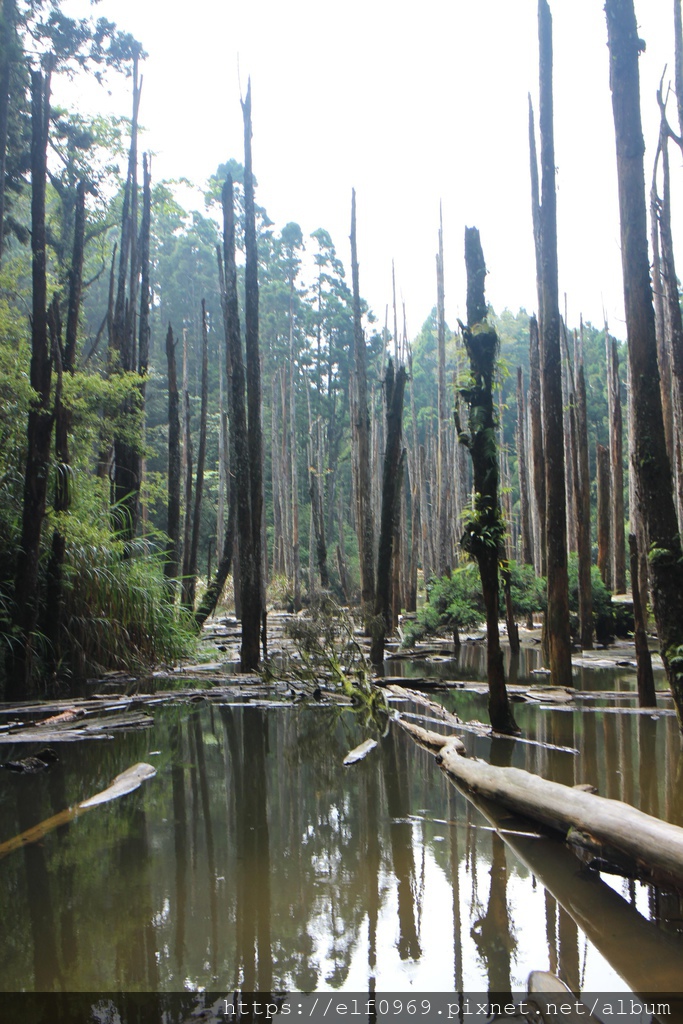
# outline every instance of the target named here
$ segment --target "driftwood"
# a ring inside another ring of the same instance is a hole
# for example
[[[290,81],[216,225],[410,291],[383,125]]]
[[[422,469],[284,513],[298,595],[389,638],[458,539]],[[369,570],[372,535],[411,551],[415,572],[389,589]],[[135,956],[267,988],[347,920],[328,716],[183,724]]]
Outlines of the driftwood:
[[[44,742],[54,743],[88,739],[98,739],[113,738],[115,732],[151,727],[155,722],[151,716],[138,712],[125,712],[120,714],[110,714],[88,720],[81,718],[77,720],[71,719],[57,721],[55,716],[50,725],[40,722],[22,727],[8,728],[0,733],[0,742],[11,743]]]
[[[442,769],[451,778],[470,793],[496,803],[567,836],[571,833],[572,842],[596,853],[602,850],[604,862],[613,862],[616,858],[623,870],[648,880],[683,890],[683,829],[653,817],[625,803],[545,780],[518,768],[493,766],[479,760],[460,757],[452,746],[445,746],[437,757]]]
[[[373,739],[367,739],[348,753],[343,760],[343,764],[347,766],[351,765],[365,758],[377,745],[377,741]]]
[[[140,762],[118,775],[107,789],[76,805],[62,811],[14,837],[0,844],[0,859],[15,851],[40,840],[51,831],[66,824],[87,811],[102,804],[110,802],[134,791],[146,780],[156,775],[156,769],[148,763]]]

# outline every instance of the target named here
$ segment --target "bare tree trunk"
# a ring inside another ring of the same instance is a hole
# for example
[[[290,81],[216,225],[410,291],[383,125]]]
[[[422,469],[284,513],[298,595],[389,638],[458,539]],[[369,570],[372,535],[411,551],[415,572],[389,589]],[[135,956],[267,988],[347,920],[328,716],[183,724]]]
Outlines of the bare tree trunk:
[[[449,523],[448,518],[448,473],[447,446],[448,421],[446,383],[445,330],[445,302],[443,252],[443,231],[442,218],[440,209],[439,246],[436,263],[437,269],[437,343],[438,365],[437,416],[438,423],[437,446],[436,487],[437,499],[437,525],[438,531],[436,572],[439,577],[449,573],[451,568]]]
[[[254,670],[259,664],[258,633],[260,627],[264,641],[266,632],[265,580],[263,576],[263,549],[262,538],[263,516],[263,450],[261,420],[261,389],[259,335],[258,253],[257,249],[251,143],[252,134],[251,113],[251,91],[249,83],[246,98],[242,104],[244,124],[245,161],[244,182],[245,204],[245,335],[249,473],[244,479],[249,481],[251,497],[251,520],[254,586],[242,591],[243,614],[242,619],[242,669]],[[243,566],[243,581],[247,575]],[[240,558],[243,546],[240,542]]]
[[[191,607],[190,596],[191,548],[192,528],[193,461],[193,448],[191,430],[191,416],[189,392],[185,386],[183,392],[184,420],[184,443],[183,447],[184,469],[184,517],[182,563],[181,599],[183,606]]]
[[[357,485],[356,494],[356,507],[361,577],[361,601],[366,628],[375,602],[374,539],[372,508],[372,495],[370,457],[370,423],[368,410],[365,347],[361,318],[356,232],[356,206],[354,189],[352,193],[352,205],[351,242],[354,325],[353,341],[354,349],[353,361],[355,384],[355,400],[352,418],[352,429],[355,440],[355,456]]]
[[[607,341],[609,336],[606,332],[606,342],[609,346],[608,361],[608,387],[610,398],[611,413],[609,417],[610,439],[610,462],[612,498],[611,505],[612,579],[615,593],[622,594],[626,588],[624,506],[623,487],[623,434],[618,352],[615,338]]]
[[[298,612],[301,608],[299,520],[297,444],[296,417],[295,361],[293,317],[294,279],[290,276],[289,331],[289,402],[290,422],[289,426],[291,467],[291,505],[292,527],[292,561],[294,592],[294,611]]]
[[[537,320],[533,315],[530,319],[530,388],[529,393],[534,494],[539,531],[540,544],[534,562],[538,574],[545,577],[547,569],[545,524],[546,520],[546,493],[543,427],[540,363],[540,340]]]
[[[13,620],[19,641],[8,647],[6,699],[13,700],[24,698],[35,692],[35,681],[32,676],[33,634],[38,620],[40,543],[46,508],[53,416],[50,406],[52,368],[48,335],[45,206],[48,137],[50,114],[50,77],[44,78],[41,72],[34,70],[31,74],[31,184],[32,314],[30,383],[35,395],[29,408],[21,535],[16,567]]]
[[[56,295],[51,305],[48,318],[53,364],[57,370],[58,377],[54,402],[56,477],[53,508],[56,513],[69,511],[73,491],[69,452],[69,438],[72,422],[71,412],[62,403],[63,373],[73,374],[75,368],[77,335],[81,293],[85,230],[85,185],[82,181],[77,185],[72,262],[69,273],[69,288],[65,345],[62,347],[59,307]],[[50,558],[48,563],[46,600],[47,616],[44,630],[52,645],[52,664],[57,667],[61,659],[61,636],[64,597],[63,586],[63,567],[66,551],[66,536],[58,525],[53,532]]]
[[[647,235],[638,60],[640,43],[632,0],[606,0],[612,95],[615,126],[621,224],[622,263],[633,398],[635,453],[634,463],[640,507],[643,511],[648,543],[654,610],[662,656],[676,705],[679,726],[683,728],[683,673],[680,653],[683,648],[683,556],[673,495],[671,468],[666,452],[658,369],[654,315],[647,244]]]
[[[577,459],[576,473],[578,521],[578,582],[580,643],[583,650],[590,650],[593,646],[593,627],[591,565],[592,558],[591,541],[590,476],[587,424],[587,412],[585,378],[582,354],[577,371],[576,417]]]
[[[610,482],[609,449],[602,445],[597,445],[597,531],[598,549],[597,562],[603,581],[608,589],[612,589],[611,533]]]
[[[513,734],[518,732],[505,686],[504,667],[498,628],[499,604],[498,561],[504,530],[498,499],[498,459],[492,388],[496,357],[499,343],[496,332],[487,322],[487,309],[484,290],[486,270],[477,228],[467,228],[465,232],[465,256],[467,275],[467,326],[461,326],[474,380],[473,386],[460,391],[469,408],[469,435],[456,424],[460,441],[468,447],[472,459],[475,495],[473,512],[465,528],[462,545],[478,562],[486,611],[487,639],[487,669],[489,692],[489,715],[493,731]]]
[[[395,549],[395,526],[402,486],[402,471],[406,453],[402,446],[402,428],[403,402],[406,379],[405,367],[401,365],[394,376],[393,361],[389,359],[385,379],[387,434],[384,462],[380,532],[376,590],[371,651],[371,663],[376,666],[382,666],[384,657],[384,647],[387,634],[391,631],[392,617],[392,566],[397,553]]]
[[[541,173],[542,200],[540,213],[542,305],[542,373],[544,442],[546,474],[546,520],[548,592],[547,627],[551,676],[554,685],[570,686],[572,681],[570,628],[569,623],[563,428],[562,414],[560,328],[558,286],[555,163],[553,128],[552,64],[552,22],[547,0],[539,0],[540,97]]]
[[[651,657],[649,650],[638,581],[638,548],[636,536],[632,534],[629,537],[631,582],[633,603],[634,625],[634,635],[637,664],[637,684],[640,707],[656,707],[656,696]]]
[[[0,263],[2,259],[4,246],[5,220],[5,186],[6,164],[12,64],[21,53],[16,34],[16,23],[17,19],[16,0],[3,0],[0,27]]]
[[[165,575],[169,581],[169,590],[172,601],[180,568],[180,493],[181,489],[180,414],[180,403],[178,390],[174,338],[172,328],[169,323],[166,339],[166,349],[168,372],[168,416],[169,428],[168,451],[168,508],[167,531],[170,542],[165,563]]]
[[[530,518],[529,513],[529,493],[526,460],[525,427],[525,406],[523,384],[523,372],[520,366],[517,372],[517,444],[520,505],[521,555],[523,564],[533,564]]]
[[[202,299],[202,368],[199,440],[195,485],[194,510],[192,524],[192,530],[188,571],[187,607],[194,610],[196,587],[199,541],[203,495],[203,488],[206,451],[206,439],[208,412],[208,329],[205,299]]]

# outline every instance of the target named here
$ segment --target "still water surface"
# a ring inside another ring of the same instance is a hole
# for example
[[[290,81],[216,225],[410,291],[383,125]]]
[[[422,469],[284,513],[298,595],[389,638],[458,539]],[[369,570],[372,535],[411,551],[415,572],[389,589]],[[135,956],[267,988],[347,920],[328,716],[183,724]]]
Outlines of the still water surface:
[[[158,774],[135,793],[90,812],[35,844],[0,860],[0,913],[3,924],[0,991],[176,991],[199,988],[215,990],[494,991],[524,990],[530,970],[551,970],[576,991],[683,990],[683,944],[680,900],[618,877],[582,872],[573,854],[512,821],[502,821],[502,837],[441,774],[431,757],[394,726],[365,760],[344,769],[343,756],[369,735],[356,715],[325,708],[203,705],[156,709],[154,729],[102,741],[60,745],[60,762],[38,777],[0,773],[0,842],[107,787],[113,777],[137,761],[154,763]],[[592,782],[603,795],[617,797],[678,824],[683,824],[682,763],[675,717],[612,714],[593,699],[585,712],[519,704],[514,711],[526,737],[579,750],[574,754],[527,744],[465,736],[469,751],[496,763],[516,765],[565,783]],[[485,696],[451,692],[441,699],[465,718],[485,719]],[[593,675],[593,689],[633,688],[633,672]],[[472,656],[464,647],[460,665],[444,666],[442,674],[465,679]],[[3,760],[30,752],[25,748],[3,751]],[[419,664],[412,674],[431,671]]]

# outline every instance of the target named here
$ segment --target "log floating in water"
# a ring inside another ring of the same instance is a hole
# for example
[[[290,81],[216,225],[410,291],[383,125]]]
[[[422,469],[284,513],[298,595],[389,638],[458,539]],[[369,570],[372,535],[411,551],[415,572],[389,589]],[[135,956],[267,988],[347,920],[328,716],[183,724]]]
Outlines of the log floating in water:
[[[134,791],[146,780],[156,775],[156,769],[148,763],[139,762],[118,775],[107,789],[76,805],[66,809],[12,838],[0,844],[0,859],[15,851],[40,840],[51,831],[71,821],[83,813],[99,805],[110,802]]]
[[[457,782],[472,792],[566,835],[573,829],[589,837],[598,847],[613,848],[631,860],[640,877],[683,890],[683,829],[649,815],[623,802],[599,796],[546,780],[518,768],[493,766],[479,760],[460,757],[452,747],[444,747],[437,758],[443,770]]]

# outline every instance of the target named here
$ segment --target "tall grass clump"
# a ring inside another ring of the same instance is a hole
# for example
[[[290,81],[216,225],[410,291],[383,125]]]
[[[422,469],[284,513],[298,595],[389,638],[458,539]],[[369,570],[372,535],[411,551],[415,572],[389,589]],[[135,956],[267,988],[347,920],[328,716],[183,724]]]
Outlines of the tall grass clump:
[[[197,640],[191,615],[184,609],[174,606],[169,600],[168,582],[164,576],[163,553],[151,547],[147,539],[126,544],[113,537],[109,542],[96,544],[71,544],[68,549],[68,562],[65,575],[65,598],[62,645],[70,664],[69,670],[75,677],[115,669],[125,669],[139,674],[159,663],[173,663],[193,653]]]

